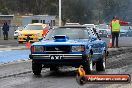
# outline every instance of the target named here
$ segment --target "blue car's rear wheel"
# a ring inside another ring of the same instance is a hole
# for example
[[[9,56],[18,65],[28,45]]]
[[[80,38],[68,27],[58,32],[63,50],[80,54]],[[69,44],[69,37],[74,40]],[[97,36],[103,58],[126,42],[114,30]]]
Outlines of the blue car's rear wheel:
[[[96,71],[105,71],[105,66],[106,68],[105,64],[106,66],[106,56],[105,53],[102,57],[101,59],[100,57],[100,60],[96,62]]]
[[[83,69],[84,68],[86,74],[91,74],[92,68],[92,60],[88,59],[88,61],[87,59],[83,65]]]

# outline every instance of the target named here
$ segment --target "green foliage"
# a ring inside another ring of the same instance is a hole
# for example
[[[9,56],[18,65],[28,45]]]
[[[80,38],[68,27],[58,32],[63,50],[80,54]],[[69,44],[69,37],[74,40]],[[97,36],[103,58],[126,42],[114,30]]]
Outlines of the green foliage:
[[[8,13],[8,9],[7,8],[3,8],[0,10],[1,14],[6,15],[10,14]]]
[[[132,12],[130,7],[131,7],[132,0],[62,0],[62,19],[64,23],[67,22],[71,22],[88,23],[98,23],[109,22],[112,18],[115,14],[116,15],[120,18],[123,19],[127,17],[128,21],[131,17],[132,19],[130,12]],[[0,6],[0,12],[3,14],[18,14],[16,13],[25,14],[32,13],[38,15],[46,14],[53,15],[57,15],[58,17],[58,11],[59,5],[58,7],[59,0],[0,0],[1,5]],[[127,9],[129,10],[126,10]]]

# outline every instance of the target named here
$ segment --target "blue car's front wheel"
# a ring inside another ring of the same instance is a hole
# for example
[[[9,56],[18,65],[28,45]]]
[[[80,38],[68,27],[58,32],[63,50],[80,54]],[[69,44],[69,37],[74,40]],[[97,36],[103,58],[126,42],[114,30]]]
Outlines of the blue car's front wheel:
[[[42,64],[37,63],[33,62],[32,63],[32,70],[35,76],[36,75],[40,75],[41,73],[42,68]]]

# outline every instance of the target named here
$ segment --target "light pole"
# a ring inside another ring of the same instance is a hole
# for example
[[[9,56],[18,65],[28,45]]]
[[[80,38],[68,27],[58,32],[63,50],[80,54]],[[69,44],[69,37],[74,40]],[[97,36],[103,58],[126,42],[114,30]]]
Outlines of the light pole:
[[[59,0],[59,26],[61,26],[61,0]]]

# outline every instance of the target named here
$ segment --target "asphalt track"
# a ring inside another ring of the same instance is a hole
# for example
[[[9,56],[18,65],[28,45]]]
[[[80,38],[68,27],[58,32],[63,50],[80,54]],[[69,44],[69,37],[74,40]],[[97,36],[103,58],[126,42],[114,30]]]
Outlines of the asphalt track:
[[[79,85],[76,81],[76,75],[75,68],[68,67],[60,68],[61,69],[57,72],[50,72],[49,69],[43,69],[41,76],[34,76],[31,69],[31,60],[26,60],[28,61],[22,60],[20,61],[12,62],[0,65],[0,88],[132,88],[132,87],[131,83],[127,84],[86,84],[82,86]],[[93,71],[92,74],[128,74],[132,75],[132,57],[131,38],[122,38],[123,41],[120,41],[120,48],[109,49],[110,53],[109,57],[107,61],[106,71],[104,72],[99,72]],[[12,43],[8,42],[10,43],[5,43],[9,46],[17,47],[19,45],[13,42]],[[4,46],[5,50],[9,49],[9,47]],[[107,43],[110,40],[106,39]],[[1,44],[1,42],[0,41],[0,45],[3,45],[5,44]],[[1,49],[3,46],[0,47]],[[21,50],[21,49],[22,48],[18,49]],[[7,42],[6,40],[5,42]]]
[[[31,69],[31,60],[27,60],[29,61],[24,61],[16,62],[0,65],[0,88],[131,88],[131,83],[127,84],[90,84],[86,84],[82,86],[80,85],[76,82],[76,75],[75,68],[68,67],[60,68],[61,69],[57,72],[50,72],[49,69],[43,69],[41,76],[34,76]],[[132,75],[132,67],[131,69],[132,63],[132,48],[128,50],[127,48],[122,48],[124,49],[120,49],[116,50],[116,52],[119,51],[121,52],[113,56],[109,56],[108,61],[107,59],[107,64],[106,71],[100,72],[93,71],[92,74],[128,74]],[[111,53],[115,51],[111,49],[110,52]]]

